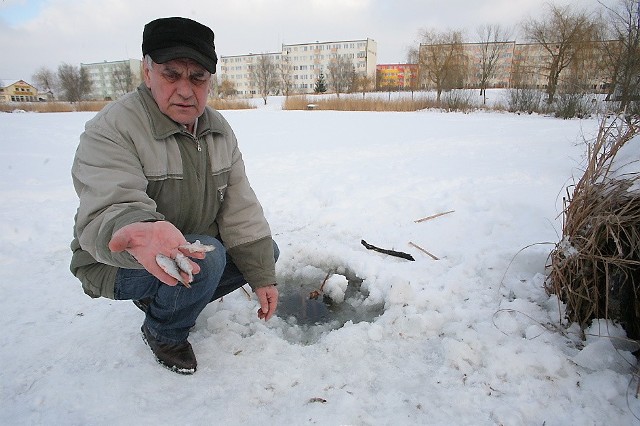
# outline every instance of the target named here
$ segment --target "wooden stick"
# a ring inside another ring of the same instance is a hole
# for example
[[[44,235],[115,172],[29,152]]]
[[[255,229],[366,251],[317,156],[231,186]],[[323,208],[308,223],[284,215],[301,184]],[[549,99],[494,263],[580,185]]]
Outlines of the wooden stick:
[[[327,274],[319,289],[320,290],[314,290],[310,293],[309,298],[312,299],[317,299],[323,292],[324,285],[325,285],[328,279],[334,272],[335,271],[331,270]]]
[[[416,223],[419,223],[433,219],[441,216],[455,212],[455,210],[451,210],[451,211],[444,212],[433,215],[423,218],[413,221]]]
[[[407,260],[414,261],[416,260],[410,255],[410,254],[402,252],[380,248],[367,243],[365,240],[361,240],[361,244],[367,248],[367,249],[372,250],[389,255],[402,258]]]
[[[430,253],[426,250],[412,242],[409,242],[409,246],[410,245],[426,254],[435,260],[439,260],[439,258]]]
[[[243,285],[241,288],[247,297],[249,301],[250,299],[251,301],[251,295],[244,287]]]

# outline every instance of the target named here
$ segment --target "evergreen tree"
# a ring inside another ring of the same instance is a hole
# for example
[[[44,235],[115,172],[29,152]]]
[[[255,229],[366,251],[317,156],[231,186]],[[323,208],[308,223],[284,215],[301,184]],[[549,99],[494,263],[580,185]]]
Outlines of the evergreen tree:
[[[322,73],[321,72],[316,82],[315,87],[314,89],[315,93],[325,93],[327,90],[324,74]]]

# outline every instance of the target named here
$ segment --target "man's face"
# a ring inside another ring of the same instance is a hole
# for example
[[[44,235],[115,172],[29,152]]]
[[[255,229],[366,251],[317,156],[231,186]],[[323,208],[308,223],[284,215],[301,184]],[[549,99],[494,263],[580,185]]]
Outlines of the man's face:
[[[189,59],[177,59],[161,64],[154,63],[151,68],[144,60],[144,77],[145,83],[150,90],[161,112],[168,116],[173,120],[186,126],[191,131],[196,119],[203,113],[206,105],[211,74],[198,63]]]

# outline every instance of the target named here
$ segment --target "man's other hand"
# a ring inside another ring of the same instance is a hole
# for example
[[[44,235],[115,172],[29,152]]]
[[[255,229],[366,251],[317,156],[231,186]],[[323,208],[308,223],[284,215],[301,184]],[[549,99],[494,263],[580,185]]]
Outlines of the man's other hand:
[[[256,289],[255,292],[258,298],[260,304],[260,308],[258,311],[258,315],[259,319],[269,320],[275,312],[277,307],[279,294],[277,289],[275,285],[268,285],[270,286],[261,287]]]

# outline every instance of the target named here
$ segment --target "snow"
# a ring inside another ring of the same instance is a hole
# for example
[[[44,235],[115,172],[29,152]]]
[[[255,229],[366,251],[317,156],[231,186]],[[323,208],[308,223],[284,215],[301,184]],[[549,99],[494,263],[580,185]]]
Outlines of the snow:
[[[560,238],[562,198],[567,186],[580,177],[585,151],[584,140],[595,136],[599,120],[560,120],[544,116],[478,112],[468,114],[427,111],[403,113],[280,111],[272,98],[267,106],[251,111],[223,111],[238,135],[252,185],[260,197],[281,252],[277,272],[283,297],[278,315],[265,323],[257,320],[257,301],[240,290],[205,308],[190,336],[199,364],[195,376],[180,376],[158,366],[140,335],[143,314],[130,302],[88,298],[68,269],[73,218],[78,203],[68,174],[80,132],[94,113],[0,114],[1,267],[0,306],[4,317],[0,343],[0,424],[123,425],[127,424],[238,425],[254,422],[262,424],[375,425],[491,425],[640,424],[640,403],[635,397],[633,348],[619,327],[603,320],[594,322],[582,342],[578,326],[560,327],[563,305],[543,290],[548,255]],[[329,272],[325,290],[340,313],[320,324],[308,323],[310,309],[326,309],[321,300],[312,306],[305,295],[318,289]],[[368,250],[360,243],[363,239],[376,246],[411,253],[413,262]],[[448,214],[416,224],[417,219],[454,210]],[[436,261],[409,242],[437,256]]]
[[[627,190],[627,192],[636,193],[640,192],[640,182],[638,182],[638,177],[640,174],[640,137],[636,135],[629,141],[624,144],[616,154],[612,163],[611,170],[607,175],[613,179],[629,180],[631,184]]]

